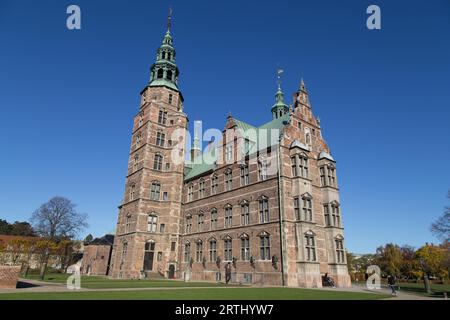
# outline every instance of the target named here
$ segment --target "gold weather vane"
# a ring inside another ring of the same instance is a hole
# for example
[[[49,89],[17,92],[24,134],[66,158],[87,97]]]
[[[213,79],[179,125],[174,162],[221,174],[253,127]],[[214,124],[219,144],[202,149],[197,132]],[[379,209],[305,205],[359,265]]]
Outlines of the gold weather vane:
[[[172,16],[173,12],[172,7],[169,7],[169,11],[167,21],[167,27],[168,31],[170,31],[172,26]]]

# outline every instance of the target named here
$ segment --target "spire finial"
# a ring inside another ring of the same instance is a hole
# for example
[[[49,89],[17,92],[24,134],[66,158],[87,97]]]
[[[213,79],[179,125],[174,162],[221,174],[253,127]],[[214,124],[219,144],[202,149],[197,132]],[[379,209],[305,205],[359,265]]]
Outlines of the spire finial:
[[[167,19],[167,31],[171,32],[170,31],[172,26],[172,17],[173,11],[171,5],[169,8],[169,11]]]
[[[284,70],[280,68],[278,68],[277,73],[277,78],[278,90],[281,91],[281,76],[284,72]]]

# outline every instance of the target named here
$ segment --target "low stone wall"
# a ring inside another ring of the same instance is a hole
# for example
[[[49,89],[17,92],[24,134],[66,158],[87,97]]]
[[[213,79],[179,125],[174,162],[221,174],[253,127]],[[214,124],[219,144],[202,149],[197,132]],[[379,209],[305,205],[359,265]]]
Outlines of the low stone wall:
[[[0,266],[0,288],[12,288],[12,289],[16,288],[17,283],[21,268],[20,266]]]

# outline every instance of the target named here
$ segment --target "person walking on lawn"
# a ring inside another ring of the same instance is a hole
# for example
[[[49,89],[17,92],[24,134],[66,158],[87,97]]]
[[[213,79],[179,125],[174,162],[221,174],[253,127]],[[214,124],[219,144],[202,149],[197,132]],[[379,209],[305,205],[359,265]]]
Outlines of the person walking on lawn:
[[[396,280],[395,276],[391,275],[389,275],[387,279],[388,283],[388,285],[392,291],[391,293],[393,296],[397,296],[396,285]]]
[[[226,284],[228,284],[231,279],[231,273],[232,267],[231,269],[231,264],[232,263],[228,262],[225,268],[225,276]]]

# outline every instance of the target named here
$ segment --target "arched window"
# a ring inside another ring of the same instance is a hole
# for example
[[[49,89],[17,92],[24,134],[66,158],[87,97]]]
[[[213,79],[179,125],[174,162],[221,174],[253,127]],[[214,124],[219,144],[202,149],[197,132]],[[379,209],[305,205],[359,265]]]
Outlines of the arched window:
[[[250,247],[249,236],[246,234],[244,234],[240,236],[241,242],[241,260],[244,261],[249,261],[250,259]]]
[[[345,253],[343,244],[343,240],[342,236],[338,235],[335,239],[336,260],[337,262],[338,263],[345,263]]]
[[[163,78],[164,72],[164,71],[161,67],[159,70],[158,68],[157,74],[157,78],[159,79]]]
[[[232,206],[229,204],[227,204],[225,208],[225,228],[229,228],[232,227]]]
[[[244,200],[241,203],[241,224],[242,226],[246,226],[250,224],[250,214],[249,205],[248,201]]]
[[[131,230],[131,215],[129,214],[126,215],[125,228],[125,233],[129,233]]]
[[[315,234],[310,231],[306,233],[305,234],[305,260],[308,261],[316,261],[316,251]]]
[[[172,81],[172,74],[173,74],[171,70],[168,70],[166,73],[166,79],[167,79],[171,81]]]
[[[224,239],[224,260],[227,261],[232,261],[233,256],[232,255],[232,239],[231,237],[227,235]]]
[[[231,169],[227,169],[225,172],[225,189],[226,191],[230,191],[232,188],[232,173]]]
[[[304,193],[306,194],[302,195],[302,210],[303,214],[302,219],[305,221],[313,221],[312,204],[312,198],[308,193]]]
[[[190,242],[188,241],[186,241],[184,248],[184,258],[185,262],[190,262],[191,255],[191,251]]]
[[[150,199],[152,200],[156,200],[156,201],[160,199],[160,195],[161,185],[159,181],[154,181],[153,183],[152,181],[151,188]]]
[[[218,193],[219,189],[218,177],[215,173],[211,178],[211,194],[213,195]]]
[[[203,231],[204,221],[204,215],[201,211],[198,215],[197,220],[197,232],[201,232]]]
[[[269,211],[268,198],[264,196],[262,196],[259,201],[259,212],[260,222],[263,223],[269,222]]]
[[[211,208],[211,220],[210,218],[211,225],[210,229],[213,230],[217,229],[217,222],[218,220],[217,209],[213,208],[212,210]]]
[[[336,201],[334,201],[330,203],[331,207],[331,211],[332,223],[334,227],[339,227],[341,226],[340,211],[340,206],[338,202]]]
[[[134,183],[132,183],[129,188],[129,201],[131,201],[135,199],[136,191],[136,187]]]
[[[270,235],[266,232],[265,231],[260,234],[260,256],[261,260],[269,260],[271,259],[270,254]]]
[[[215,238],[211,238],[209,241],[209,261],[214,262],[216,261],[217,257],[217,242]]]
[[[185,232],[188,234],[192,232],[192,217],[189,213],[189,215],[187,215],[185,219],[186,219]]]
[[[163,60],[164,59],[166,58],[166,53],[167,52],[163,51],[161,56]]]
[[[200,179],[199,182],[199,198],[202,198],[206,196],[206,191],[205,193],[206,188],[205,190],[206,183],[204,179]]]
[[[203,242],[200,240],[199,239],[196,243],[196,262],[202,262],[203,258]]]
[[[163,156],[159,154],[155,154],[154,159],[153,169],[156,170],[161,171],[162,169],[163,160]]]
[[[156,214],[152,213],[148,215],[147,222],[147,232],[154,233],[157,231],[157,222],[158,218]]]

